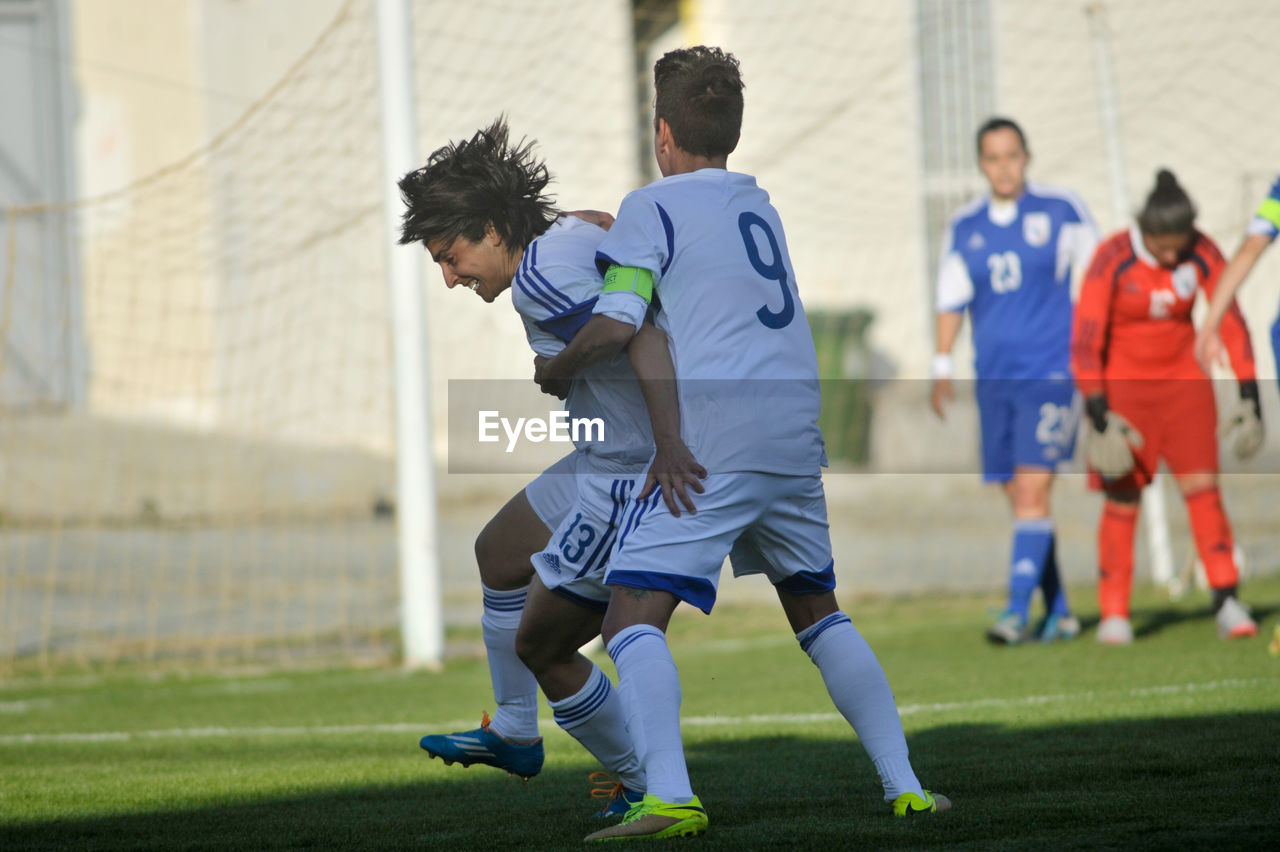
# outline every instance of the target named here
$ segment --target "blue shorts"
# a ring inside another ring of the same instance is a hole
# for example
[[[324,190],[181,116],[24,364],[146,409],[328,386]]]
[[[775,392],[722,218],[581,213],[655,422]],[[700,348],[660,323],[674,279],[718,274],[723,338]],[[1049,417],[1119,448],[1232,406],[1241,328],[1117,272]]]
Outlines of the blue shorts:
[[[1035,467],[1055,470],[1059,464],[1072,459],[1082,411],[1079,397],[1070,379],[978,379],[975,394],[979,410],[983,477],[985,482],[1008,482],[1017,467]]]
[[[1275,322],[1270,329],[1273,352],[1277,366],[1277,378],[1280,382],[1280,315],[1278,315]]]

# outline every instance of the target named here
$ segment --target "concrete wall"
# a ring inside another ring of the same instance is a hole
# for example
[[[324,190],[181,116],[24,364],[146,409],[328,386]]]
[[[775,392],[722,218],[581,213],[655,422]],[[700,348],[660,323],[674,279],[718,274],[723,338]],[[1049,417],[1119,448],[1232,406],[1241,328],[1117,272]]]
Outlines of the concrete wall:
[[[332,42],[307,61],[301,77],[205,166],[189,169],[152,193],[145,185],[94,211],[85,252],[96,411],[159,417],[210,427],[390,449],[388,344],[379,240],[375,48],[370,5],[356,1]],[[805,302],[815,308],[869,307],[875,315],[869,338],[887,372],[901,378],[924,378],[932,345],[930,268],[922,222],[915,4],[814,0],[785,8],[754,0],[707,0],[691,4],[669,42],[720,42],[740,56],[747,84],[746,126],[732,167],[757,174],[784,216]],[[628,2],[585,0],[551,4],[420,0],[413,5],[421,155],[506,113],[514,132],[536,138],[554,173],[562,206],[610,209],[639,181]],[[277,82],[332,22],[341,0],[302,4],[260,0],[120,0],[74,3],[74,49],[83,105],[78,165],[85,194],[112,190],[178,161],[226,129]],[[1127,174],[1124,207],[1137,207],[1158,165],[1176,169],[1201,205],[1203,226],[1230,252],[1275,167],[1274,133],[1254,105],[1268,103],[1272,46],[1280,39],[1280,17],[1251,0],[1222,0],[1209,15],[1194,1],[1118,0],[1107,4]],[[1025,124],[1033,151],[1032,177],[1080,191],[1105,229],[1116,227],[1098,118],[1097,83],[1086,3],[994,2],[998,108]],[[446,292],[433,265],[426,265],[436,423],[443,430],[447,379],[526,378],[530,362],[517,318],[507,305],[486,306],[468,292]],[[1260,345],[1273,309],[1278,257],[1268,257],[1241,301]],[[163,239],[166,253],[207,257],[187,270],[168,270],[155,252]],[[901,401],[904,423],[920,412],[922,382]],[[304,236],[336,230],[342,237],[325,246]],[[1275,368],[1260,346],[1263,375]]]

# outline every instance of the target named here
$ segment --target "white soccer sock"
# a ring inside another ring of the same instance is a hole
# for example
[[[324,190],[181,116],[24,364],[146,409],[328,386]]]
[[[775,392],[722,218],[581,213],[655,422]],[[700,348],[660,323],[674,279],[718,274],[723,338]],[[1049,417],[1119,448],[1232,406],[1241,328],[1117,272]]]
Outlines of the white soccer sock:
[[[646,792],[670,803],[687,804],[693,797],[684,756],[679,719],[681,691],[678,673],[663,633],[656,627],[642,624],[629,627],[618,633],[607,646],[619,674],[619,695],[622,701],[626,722],[645,774]]]
[[[873,762],[882,782],[886,802],[906,792],[923,793],[922,788],[910,764],[907,745],[894,697],[882,668],[869,645],[842,611],[837,611],[797,634],[802,648],[819,668],[833,702],[852,727]]]
[[[610,771],[617,775],[625,788],[631,791],[642,792],[646,790],[645,776],[627,730],[622,704],[609,679],[601,669],[593,664],[591,673],[582,689],[569,698],[548,702],[560,727],[576,739]]]
[[[482,585],[484,608],[481,620],[496,708],[490,724],[491,730],[503,737],[518,742],[532,741],[539,736],[537,720],[538,710],[537,702],[538,688],[535,677],[517,656],[515,649],[515,638],[528,591],[528,586],[515,590],[497,591]]]

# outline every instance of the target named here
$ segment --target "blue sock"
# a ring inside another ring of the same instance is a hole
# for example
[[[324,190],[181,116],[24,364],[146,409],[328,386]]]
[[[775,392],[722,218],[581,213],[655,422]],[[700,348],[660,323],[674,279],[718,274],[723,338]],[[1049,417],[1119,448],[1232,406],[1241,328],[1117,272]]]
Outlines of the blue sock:
[[[1015,520],[1010,570],[1008,611],[1018,614],[1024,621],[1028,618],[1031,599],[1038,586],[1053,542],[1052,522],[1049,518]]]
[[[1056,535],[1051,533],[1049,548],[1041,579],[1040,585],[1047,611],[1060,616],[1070,616],[1070,611],[1065,592],[1065,588],[1061,581],[1056,555]]]

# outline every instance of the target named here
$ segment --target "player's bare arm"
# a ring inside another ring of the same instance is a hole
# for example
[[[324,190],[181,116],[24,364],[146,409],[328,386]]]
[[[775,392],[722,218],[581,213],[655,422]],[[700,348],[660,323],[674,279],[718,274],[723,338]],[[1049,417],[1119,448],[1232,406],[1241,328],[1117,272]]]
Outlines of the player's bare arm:
[[[947,406],[953,402],[954,396],[951,379],[952,375],[951,349],[962,325],[964,316],[963,312],[948,312],[938,313],[936,323],[937,349],[931,365],[932,388],[931,393],[931,406],[936,415],[941,419],[945,419]]]
[[[610,359],[621,353],[636,333],[635,327],[629,323],[621,322],[601,314],[596,314],[576,333],[568,345],[553,358],[544,361],[535,358],[535,381],[545,393],[562,397],[556,390],[564,390],[568,382],[584,370],[593,365]]]
[[[696,459],[681,438],[679,406],[674,365],[671,359],[666,333],[646,321],[628,347],[629,360],[636,375],[648,409],[656,447],[656,454],[648,472],[644,486],[637,499],[645,499],[657,485],[669,510],[674,517],[679,517],[681,503],[691,514],[697,512],[689,488],[698,493],[705,492],[701,482],[707,475],[707,471]]]
[[[588,209],[580,210],[568,211],[565,215],[576,217],[607,231],[613,224],[615,217],[608,212]]]
[[[1269,235],[1253,234],[1246,238],[1224,269],[1209,303],[1209,309],[1198,333],[1195,344],[1195,355],[1206,373],[1210,373],[1214,364],[1227,365],[1227,354],[1218,331],[1223,319],[1232,306],[1235,295],[1259,258],[1271,241]]]

